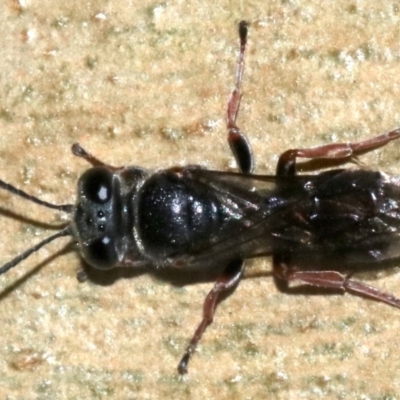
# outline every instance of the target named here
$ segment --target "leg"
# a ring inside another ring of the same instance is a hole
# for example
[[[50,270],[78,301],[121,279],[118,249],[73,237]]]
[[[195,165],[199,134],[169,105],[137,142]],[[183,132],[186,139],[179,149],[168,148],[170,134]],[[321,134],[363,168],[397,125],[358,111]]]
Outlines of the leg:
[[[212,290],[207,295],[203,305],[203,318],[196,330],[180,362],[178,366],[178,372],[181,374],[186,374],[189,360],[207,327],[212,323],[216,308],[221,299],[221,297],[238,284],[243,274],[243,260],[234,260],[228,264],[223,274],[216,281]]]
[[[237,164],[240,171],[244,173],[251,173],[254,166],[254,160],[250,144],[247,138],[240,130],[236,124],[236,121],[240,106],[240,101],[242,96],[241,89],[241,85],[243,77],[244,65],[244,58],[247,40],[248,24],[245,20],[239,23],[240,51],[237,66],[235,86],[229,98],[227,106],[227,118],[228,142]]]
[[[351,275],[342,274],[337,271],[297,271],[292,269],[285,263],[279,263],[278,258],[274,257],[273,274],[274,274],[275,282],[285,282],[281,287],[278,283],[278,289],[282,289],[285,291],[291,290],[288,286],[288,282],[293,281],[297,281],[301,283],[315,287],[340,290],[351,294],[387,304],[400,309],[400,299],[390,294],[382,292],[376,288],[355,280],[351,279]]]
[[[77,271],[77,276],[76,276],[79,283],[82,283],[88,280],[88,275],[86,271],[82,268]]]
[[[279,176],[290,176],[296,174],[296,158],[301,158],[316,159],[320,158],[331,159],[341,159],[346,160],[358,154],[371,151],[377,148],[384,146],[393,140],[400,139],[400,129],[398,129],[363,141],[352,143],[342,143],[326,145],[307,149],[290,149],[281,154],[277,166],[276,174]]]
[[[114,171],[121,169],[122,168],[115,167],[104,163],[98,159],[81,147],[78,143],[74,143],[71,149],[74,156],[80,157],[84,159],[95,167],[98,166],[103,166],[110,169]]]
[[[274,254],[272,258],[273,272],[273,279],[276,287],[280,292],[285,293],[289,293],[290,291],[288,281],[285,277],[285,273],[282,270],[286,271],[289,262],[289,258],[284,256],[281,254]]]

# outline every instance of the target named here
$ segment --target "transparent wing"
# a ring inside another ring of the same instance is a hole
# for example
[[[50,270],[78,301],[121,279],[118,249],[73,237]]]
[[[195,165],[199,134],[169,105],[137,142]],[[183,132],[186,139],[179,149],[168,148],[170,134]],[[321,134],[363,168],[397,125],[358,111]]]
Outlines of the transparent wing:
[[[333,255],[343,260],[343,267],[357,263],[382,261],[400,256],[399,230],[400,226],[400,191],[398,184],[383,174],[373,171],[337,169],[314,175],[301,175],[283,178],[270,175],[251,175],[194,169],[189,171],[194,179],[205,185],[216,195],[223,206],[229,211],[232,218],[193,254],[180,257],[174,261],[200,267],[235,257],[249,258],[278,252],[289,253],[296,257],[307,259],[330,259]]]

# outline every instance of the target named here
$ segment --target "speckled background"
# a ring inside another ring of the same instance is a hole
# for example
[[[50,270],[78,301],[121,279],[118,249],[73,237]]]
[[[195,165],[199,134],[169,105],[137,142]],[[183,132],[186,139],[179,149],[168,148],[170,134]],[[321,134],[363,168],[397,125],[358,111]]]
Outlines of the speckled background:
[[[224,124],[226,101],[233,84],[238,41],[236,31],[237,21],[247,18],[251,23],[240,124],[253,143],[259,173],[273,172],[278,154],[290,147],[303,147],[338,141],[356,141],[400,126],[400,13],[397,1],[260,1],[169,1],[95,1],[6,0],[0,3],[0,177],[48,201],[74,203],[76,180],[89,165],[71,155],[70,145],[77,141],[104,161],[116,165],[132,164],[153,168],[192,163],[216,169],[235,168],[227,146]],[[200,318],[203,299],[213,284],[159,274],[110,280],[94,275],[91,281],[79,284],[75,274],[81,265],[77,253],[64,251],[69,239],[60,239],[0,278],[0,397],[6,399],[162,399],[166,398],[217,399],[397,399],[400,387],[399,310],[350,296],[289,296],[278,293],[269,275],[270,259],[253,262],[237,291],[221,305],[211,328],[207,331],[185,377],[177,376],[176,365]],[[0,203],[2,207],[0,253],[4,262],[49,233],[44,228],[62,223],[66,217],[0,192]],[[363,163],[394,173],[399,172],[399,143],[362,157]],[[400,295],[400,274],[392,274],[370,283]],[[10,210],[20,217],[11,219]]]

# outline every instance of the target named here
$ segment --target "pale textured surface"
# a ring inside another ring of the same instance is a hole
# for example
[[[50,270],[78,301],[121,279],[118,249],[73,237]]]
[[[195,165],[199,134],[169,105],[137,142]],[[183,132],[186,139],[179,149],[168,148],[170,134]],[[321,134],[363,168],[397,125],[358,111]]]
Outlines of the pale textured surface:
[[[252,141],[257,159],[258,172],[273,172],[278,154],[289,147],[309,146],[341,140],[358,140],[400,126],[400,21],[397,2],[351,1],[268,1],[245,1],[234,7],[231,1],[210,2],[206,1],[139,2],[127,1],[68,2],[12,0],[0,3],[0,177],[50,202],[74,202],[76,180],[88,165],[70,155],[70,145],[77,141],[105,161],[115,165],[134,164],[151,168],[188,163],[223,169],[234,166],[225,141],[224,118],[226,100],[232,86],[237,50],[236,23],[242,18],[252,21],[240,123]],[[212,282],[181,286],[150,276],[122,279],[109,287],[75,281],[80,259],[72,252],[50,260],[39,270],[41,263],[64,246],[61,239],[0,278],[0,397],[10,399],[121,399],[206,398],[351,399],[356,398],[395,399],[400,391],[398,338],[400,314],[396,309],[348,296],[289,296],[278,294],[269,276],[244,280],[234,295],[220,306],[214,324],[207,332],[191,364],[188,377],[177,376],[175,367],[200,317],[202,302]],[[45,234],[40,226],[3,217],[0,224],[3,233],[0,248],[4,262]],[[0,192],[0,204],[36,221],[60,223],[60,216]],[[398,170],[398,142],[363,158],[364,162],[394,173]],[[400,275],[394,274],[372,283],[400,296]],[[269,259],[254,263],[254,269],[269,271]]]

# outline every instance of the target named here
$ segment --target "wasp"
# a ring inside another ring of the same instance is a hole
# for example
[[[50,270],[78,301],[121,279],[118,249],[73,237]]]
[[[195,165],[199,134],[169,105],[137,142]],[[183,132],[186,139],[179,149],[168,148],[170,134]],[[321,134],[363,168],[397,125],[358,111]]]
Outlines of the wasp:
[[[154,172],[134,166],[115,167],[104,163],[77,144],[72,145],[73,154],[88,161],[93,166],[82,174],[78,182],[76,204],[58,205],[50,204],[0,180],[0,188],[36,203],[71,215],[69,224],[55,234],[30,248],[0,268],[1,275],[50,242],[60,237],[70,235],[85,263],[97,269],[107,270],[118,267],[141,268],[168,268],[211,271],[219,276],[204,301],[202,318],[178,366],[178,373],[187,373],[189,360],[207,327],[211,324],[218,304],[225,295],[236,288],[244,274],[246,259],[272,256],[272,276],[279,291],[288,292],[296,288],[291,282],[313,287],[336,290],[364,297],[400,308],[400,299],[352,278],[353,273],[383,267],[382,261],[400,258],[400,247],[397,243],[400,226],[400,183],[398,179],[377,171],[362,169],[332,169],[315,174],[301,175],[297,173],[296,161],[300,158],[348,161],[359,154],[379,148],[400,137],[400,128],[360,142],[332,144],[312,148],[287,150],[280,155],[274,176],[253,174],[254,158],[250,143],[237,124],[249,23],[241,20],[239,27],[240,48],[236,71],[235,85],[227,104],[227,119],[228,142],[240,172],[214,171],[195,166],[175,167]]]

